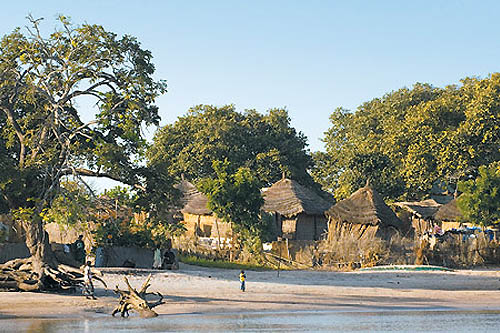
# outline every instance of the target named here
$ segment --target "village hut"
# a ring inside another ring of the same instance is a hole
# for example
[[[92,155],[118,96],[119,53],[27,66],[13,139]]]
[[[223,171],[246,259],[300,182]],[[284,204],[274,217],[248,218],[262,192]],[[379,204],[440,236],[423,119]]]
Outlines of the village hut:
[[[457,205],[457,200],[453,199],[448,203],[441,206],[435,214],[434,217],[435,220],[441,222],[441,227],[443,231],[445,231],[453,229],[457,229],[461,228],[463,219],[463,215],[459,209]]]
[[[231,223],[220,221],[208,207],[208,200],[207,196],[197,190],[196,186],[184,179],[175,187],[182,192],[181,202],[182,208],[181,210],[182,218],[186,228],[186,232],[188,236],[206,237],[216,239],[220,241],[231,238],[232,232]]]
[[[381,196],[368,184],[354,193],[350,197],[339,202],[330,208],[326,213],[329,223],[329,230],[328,239],[333,239],[348,234],[355,235],[358,239],[365,238],[377,237],[388,240],[395,232],[401,232],[404,227],[403,223],[385,203]]]
[[[208,202],[208,198],[202,193],[198,191],[195,185],[188,181],[183,179],[182,181],[175,186],[182,194],[180,201],[181,207],[181,212],[184,211],[188,212],[194,215],[211,215],[212,213],[207,206]]]
[[[397,214],[401,219],[406,220],[411,224],[416,235],[420,236],[433,228],[433,217],[434,215],[442,205],[433,199],[422,200],[424,201],[412,202],[397,202],[393,204],[393,207],[396,207],[407,213],[407,215],[399,213]]]
[[[331,205],[330,203],[311,190],[290,179],[283,178],[264,191],[263,190],[264,204],[262,210],[273,215],[275,225],[279,235],[277,236],[292,240],[319,240],[327,231],[327,220],[324,213]]]

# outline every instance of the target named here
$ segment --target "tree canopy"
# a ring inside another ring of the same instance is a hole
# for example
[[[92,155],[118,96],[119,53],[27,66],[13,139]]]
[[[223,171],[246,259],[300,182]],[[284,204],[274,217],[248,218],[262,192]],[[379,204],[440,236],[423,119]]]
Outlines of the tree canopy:
[[[42,217],[45,222],[54,222],[63,225],[69,225],[73,226],[79,223],[83,223],[89,221],[90,215],[90,210],[92,206],[91,194],[88,189],[80,183],[69,181],[62,181],[60,187],[59,191],[52,201],[50,207],[45,208],[42,212]]]
[[[305,185],[312,185],[312,179],[307,171],[312,165],[312,159],[307,149],[307,141],[304,135],[291,127],[287,111],[283,109],[271,109],[264,115],[252,110],[247,110],[243,113],[237,112],[233,105],[218,107],[207,105],[200,105],[190,109],[186,115],[180,118],[174,123],[161,128],[155,136],[153,145],[148,153],[150,167],[160,165],[168,170],[169,174],[178,177],[183,174],[190,179],[197,180],[216,175],[211,161],[228,159],[234,171],[241,167],[247,167],[255,173],[263,185],[269,185],[281,178],[282,172],[286,172],[289,176]]]
[[[208,207],[220,218],[224,221],[233,223],[236,233],[244,229],[256,234],[262,234],[265,228],[262,224],[263,222],[259,216],[261,207],[264,202],[260,192],[261,184],[249,168],[244,167],[240,167],[235,173],[231,173],[230,163],[227,159],[223,161],[213,161],[213,167],[217,177],[211,178],[205,178],[200,181],[199,186],[200,190],[208,197]]]
[[[374,99],[361,105],[353,112],[340,108],[334,111],[330,118],[331,126],[325,134],[326,153],[315,154],[316,166],[314,173],[317,181],[334,193],[338,199],[348,196],[369,178],[371,182],[384,197],[391,199],[420,199],[429,193],[433,185],[440,182],[456,185],[457,181],[477,174],[479,166],[500,160],[500,74],[496,73],[485,79],[467,78],[461,81],[461,85],[437,88],[427,84],[415,84],[412,89],[404,88]]]
[[[154,67],[151,52],[142,49],[139,42],[132,36],[120,37],[98,25],[87,24],[76,26],[63,16],[59,16],[60,27],[48,36],[44,36],[40,26],[41,20],[30,19],[31,26],[25,34],[19,29],[3,37],[0,44],[0,162],[6,173],[2,173],[0,181],[1,207],[10,210],[27,204],[29,198],[40,198],[41,206],[47,205],[59,186],[60,180],[67,175],[80,176],[106,177],[132,185],[145,183],[144,167],[137,162],[146,149],[146,143],[142,135],[143,126],[158,125],[159,121],[158,111],[154,103],[156,97],[167,90],[165,82],[153,80]]]
[[[500,163],[493,163],[489,166],[483,166],[479,167],[479,174],[476,179],[470,179],[459,183],[458,189],[462,192],[457,201],[457,205],[464,216],[464,220],[484,227],[496,223],[500,223]]]

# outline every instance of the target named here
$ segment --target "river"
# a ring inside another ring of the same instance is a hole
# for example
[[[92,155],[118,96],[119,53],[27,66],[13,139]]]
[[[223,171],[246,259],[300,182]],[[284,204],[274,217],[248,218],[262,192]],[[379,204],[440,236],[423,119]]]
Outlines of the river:
[[[0,332],[38,332],[42,333],[55,332],[86,332],[211,332],[326,332],[477,332],[500,332],[500,311],[416,311],[412,311],[368,312],[271,312],[249,313],[164,315],[151,319],[142,319],[135,317],[126,318],[112,317],[108,315],[96,315],[89,318],[6,318],[0,319]]]

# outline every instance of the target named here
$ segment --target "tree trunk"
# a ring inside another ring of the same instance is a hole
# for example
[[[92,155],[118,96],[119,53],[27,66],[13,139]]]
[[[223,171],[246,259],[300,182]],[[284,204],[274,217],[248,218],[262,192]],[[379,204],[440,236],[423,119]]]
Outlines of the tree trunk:
[[[4,264],[0,265],[0,290],[33,291],[53,290],[58,291],[73,289],[83,285],[83,274],[79,269],[60,264],[56,258],[50,246],[48,234],[43,228],[42,221],[39,214],[33,214],[34,218],[30,221],[23,221],[22,226],[25,232],[25,241],[32,257],[21,259],[14,259]]]
[[[24,221],[22,225],[25,232],[25,242],[33,259],[38,262],[47,264],[53,266],[57,266],[57,261],[53,252],[50,245],[48,233],[44,230],[43,225],[41,219],[37,213],[32,221]]]

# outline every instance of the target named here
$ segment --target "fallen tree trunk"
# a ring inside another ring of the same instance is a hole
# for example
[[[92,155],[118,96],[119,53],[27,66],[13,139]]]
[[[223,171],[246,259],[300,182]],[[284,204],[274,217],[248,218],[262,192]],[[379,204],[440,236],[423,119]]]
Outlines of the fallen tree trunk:
[[[119,311],[122,317],[129,317],[129,310],[133,310],[139,313],[140,316],[144,318],[149,318],[158,316],[158,314],[151,309],[163,303],[163,296],[159,293],[148,293],[146,288],[150,287],[149,282],[151,278],[151,273],[138,291],[131,286],[126,276],[124,280],[128,288],[128,291],[120,290],[116,285],[115,293],[120,295],[118,306],[113,310],[112,315],[115,316]],[[149,303],[146,299],[147,295],[154,295],[159,296],[159,300],[153,303]]]
[[[61,264],[54,266],[39,261],[35,262],[35,256],[23,259],[14,259],[4,264],[0,265],[0,290],[17,291],[73,291],[84,286],[83,275],[80,269]],[[106,287],[106,283],[95,275],[103,275],[99,272],[93,270],[94,279],[100,282]]]
[[[22,259],[15,259],[0,265],[0,290],[19,291],[65,291],[69,290],[73,291],[78,287],[83,287],[83,274],[80,269],[60,264],[51,249],[48,234],[43,230],[43,226],[39,214],[34,214],[35,218],[31,221],[22,221],[22,225],[25,232],[26,244],[31,254],[31,257]],[[103,283],[102,279],[96,279]]]

